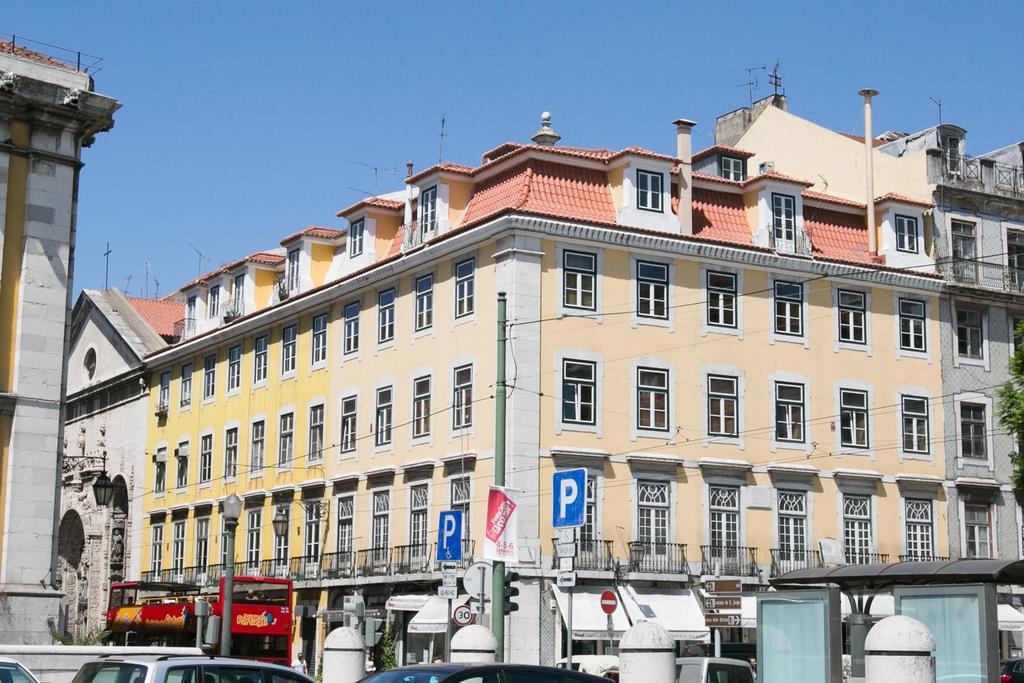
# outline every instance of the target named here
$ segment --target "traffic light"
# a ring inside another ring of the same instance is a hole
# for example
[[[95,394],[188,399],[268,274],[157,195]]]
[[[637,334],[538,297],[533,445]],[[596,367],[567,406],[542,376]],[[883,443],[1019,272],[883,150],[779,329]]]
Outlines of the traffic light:
[[[520,573],[512,571],[506,571],[504,577],[504,612],[507,614],[519,610],[519,605],[512,600],[521,593],[517,586],[511,584],[520,580]]]
[[[383,635],[384,620],[370,617],[366,617],[363,622],[364,645],[368,648],[375,647]]]

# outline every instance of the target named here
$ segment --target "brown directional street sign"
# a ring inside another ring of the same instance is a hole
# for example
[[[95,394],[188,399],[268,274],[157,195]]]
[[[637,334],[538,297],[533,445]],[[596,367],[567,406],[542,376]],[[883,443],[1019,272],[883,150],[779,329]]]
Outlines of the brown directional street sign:
[[[718,593],[737,593],[741,592],[741,584],[739,580],[719,580],[708,580],[704,582],[704,591],[709,594]]]
[[[731,627],[737,627],[741,626],[742,620],[740,614],[705,614],[705,625],[710,628]]]
[[[738,596],[706,596],[704,600],[705,608],[711,610],[736,610],[741,609],[741,598]]]

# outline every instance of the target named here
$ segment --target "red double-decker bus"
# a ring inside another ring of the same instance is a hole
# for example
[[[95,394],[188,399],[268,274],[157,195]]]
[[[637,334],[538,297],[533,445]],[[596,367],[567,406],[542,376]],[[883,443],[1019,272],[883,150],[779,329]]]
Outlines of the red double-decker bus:
[[[112,583],[106,619],[107,628],[116,644],[194,647],[196,640],[195,604],[198,597],[210,600],[211,614],[223,617],[224,577],[219,580],[217,593],[204,595],[200,586],[186,583],[140,581]],[[231,655],[289,665],[289,641],[292,631],[292,581],[288,579],[264,577],[236,576],[233,594]]]

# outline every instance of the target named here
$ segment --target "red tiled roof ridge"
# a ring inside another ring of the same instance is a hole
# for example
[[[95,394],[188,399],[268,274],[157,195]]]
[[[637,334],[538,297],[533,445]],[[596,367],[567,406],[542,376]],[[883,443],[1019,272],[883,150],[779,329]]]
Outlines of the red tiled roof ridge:
[[[311,237],[323,239],[335,239],[343,234],[341,230],[324,226],[310,225],[303,229],[289,235],[280,241],[282,245],[293,241],[302,237]]]
[[[716,144],[699,151],[692,156],[692,161],[698,161],[716,153],[726,153],[747,158],[755,156],[755,152],[752,152],[731,146]]]
[[[464,175],[472,175],[474,171],[474,167],[464,165],[452,162],[439,162],[405,179],[405,183],[414,183],[421,179],[434,173],[442,172],[446,172]]]
[[[815,184],[810,181],[790,176],[774,170],[770,170],[760,174],[749,178],[743,182],[744,186],[749,185],[764,179],[774,179],[787,182],[804,185],[810,187]]]
[[[744,182],[728,179],[720,176],[699,171],[695,171],[691,174],[693,179],[723,184],[738,187],[742,186]]]
[[[834,131],[841,135],[857,142],[863,145],[864,143],[864,136],[839,131]],[[887,144],[887,141],[875,138],[872,142],[873,149],[886,144]]]
[[[363,199],[337,212],[335,216],[343,217],[354,212],[360,208],[365,207],[373,207],[391,210],[403,210],[405,205],[403,201],[393,200],[378,196],[372,196]]]
[[[890,201],[902,203],[929,208],[934,207],[933,203],[916,199],[902,195],[893,192],[889,192],[875,199],[876,204]]]
[[[167,338],[173,335],[175,324],[184,317],[184,306],[183,302],[167,299],[151,299],[143,297],[136,297],[126,296],[125,298],[137,313],[153,328],[154,332],[162,337]]]
[[[813,191],[807,188],[801,193],[805,199],[807,199],[863,209],[866,209],[866,204],[858,201],[824,193]]]
[[[58,59],[49,56],[14,44],[9,41],[4,40],[0,40],[0,53],[5,53],[39,63],[63,69],[66,71],[75,72],[77,71]]]

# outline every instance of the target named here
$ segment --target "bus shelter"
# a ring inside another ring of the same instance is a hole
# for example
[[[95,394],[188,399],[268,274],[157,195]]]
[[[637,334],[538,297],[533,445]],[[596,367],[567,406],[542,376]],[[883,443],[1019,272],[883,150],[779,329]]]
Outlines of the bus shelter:
[[[903,601],[907,606],[896,611],[926,622],[936,638],[936,666],[940,665],[940,645],[945,639],[945,622],[949,616],[935,606],[947,605],[958,609],[963,617],[970,617],[977,627],[973,633],[966,621],[950,624],[949,642],[951,647],[962,647],[973,643],[984,658],[983,667],[990,674],[999,668],[996,631],[999,618],[995,596],[995,585],[1024,585],[1024,560],[964,559],[949,561],[910,561],[893,563],[798,569],[769,580],[772,587],[778,589],[837,587],[848,600],[850,611],[848,623],[854,677],[864,677],[864,644],[874,603],[880,594],[892,593],[898,605]],[[984,680],[995,680],[989,674]]]

